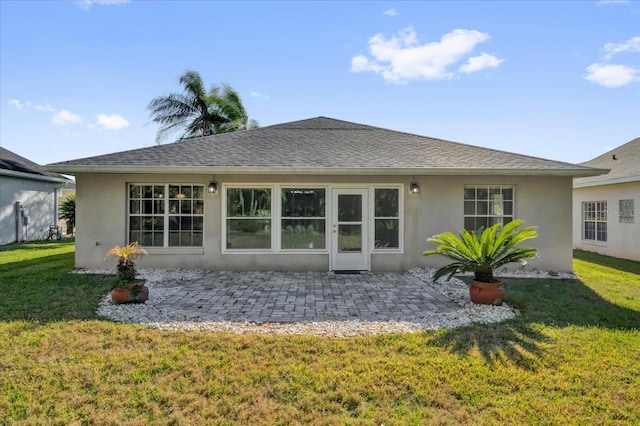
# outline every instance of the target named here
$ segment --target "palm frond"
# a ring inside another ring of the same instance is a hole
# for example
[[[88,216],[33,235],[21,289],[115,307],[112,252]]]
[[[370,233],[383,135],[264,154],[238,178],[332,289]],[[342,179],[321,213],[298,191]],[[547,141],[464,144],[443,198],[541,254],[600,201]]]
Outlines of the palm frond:
[[[153,122],[160,124],[155,141],[159,143],[169,135],[181,129],[183,130],[179,140],[195,137],[248,129],[250,125],[256,127],[258,122],[250,123],[246,110],[237,91],[227,84],[219,86],[213,85],[210,90],[206,92],[200,73],[187,69],[179,79],[184,91],[180,94],[174,93],[153,99],[148,106]]]
[[[436,279],[447,274],[450,279],[456,272],[474,272],[476,279],[488,281],[493,280],[493,271],[503,265],[514,262],[519,262],[538,256],[538,249],[530,247],[515,247],[523,241],[537,237],[536,227],[529,227],[517,230],[525,222],[517,219],[505,225],[497,224],[487,228],[482,228],[475,232],[470,232],[463,229],[458,236],[450,232],[445,232],[431,237],[426,241],[440,244],[436,249],[424,251],[424,255],[440,254],[453,260],[453,262],[446,266],[439,269],[436,273]]]

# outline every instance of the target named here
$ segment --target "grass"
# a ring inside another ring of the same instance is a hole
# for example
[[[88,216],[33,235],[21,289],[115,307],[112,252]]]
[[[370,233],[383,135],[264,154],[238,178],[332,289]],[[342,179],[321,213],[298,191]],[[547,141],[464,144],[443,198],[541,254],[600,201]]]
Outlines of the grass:
[[[523,312],[519,318],[499,324],[470,326],[459,330],[340,339],[305,336],[269,336],[200,332],[166,332],[101,320],[93,314],[99,297],[109,289],[109,278],[66,274],[73,264],[73,243],[54,242],[1,247],[0,255],[0,424],[69,424],[126,425],[255,424],[636,424],[640,423],[640,264],[582,252],[575,253],[575,268],[580,280],[511,280],[506,283],[508,301]]]

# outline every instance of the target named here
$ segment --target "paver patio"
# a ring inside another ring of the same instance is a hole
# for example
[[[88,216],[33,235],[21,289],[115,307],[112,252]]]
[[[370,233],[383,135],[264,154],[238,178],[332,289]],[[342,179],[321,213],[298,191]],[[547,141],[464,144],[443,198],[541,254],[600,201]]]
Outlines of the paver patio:
[[[180,289],[157,304],[158,308],[171,310],[189,319],[204,318],[219,321],[280,322],[304,322],[358,320],[372,321],[399,320],[426,313],[449,312],[460,309],[459,305],[442,294],[429,288],[424,282],[408,273],[382,273],[366,272],[359,274],[336,274],[332,272],[223,272],[210,271],[200,279],[176,283],[164,283],[163,287],[176,287]]]

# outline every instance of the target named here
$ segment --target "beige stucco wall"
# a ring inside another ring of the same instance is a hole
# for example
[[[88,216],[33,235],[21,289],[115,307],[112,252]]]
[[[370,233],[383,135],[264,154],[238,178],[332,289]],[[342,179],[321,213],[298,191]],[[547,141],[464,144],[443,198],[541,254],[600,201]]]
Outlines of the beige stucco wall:
[[[259,176],[215,175],[221,190],[223,184],[250,183],[285,183],[337,185],[344,184],[404,184],[404,253],[371,253],[371,269],[401,271],[417,266],[440,266],[444,261],[434,256],[424,257],[421,253],[430,246],[425,242],[429,236],[448,230],[458,232],[463,226],[463,185],[468,184],[499,184],[516,186],[515,215],[530,224],[538,226],[540,237],[529,244],[540,248],[540,258],[530,261],[529,267],[541,270],[570,271],[572,266],[571,215],[571,191],[572,179],[568,177],[537,177],[429,176],[415,177],[421,188],[420,195],[408,194],[408,185],[414,178],[407,176]],[[128,182],[145,183],[186,183],[207,185],[212,175],[131,175],[81,174],[76,177],[77,189],[77,217],[76,266],[87,268],[109,267],[115,264],[115,259],[104,259],[105,252],[114,245],[126,244],[126,188]],[[205,240],[203,248],[171,249],[150,249],[152,255],[138,260],[141,267],[173,267],[230,270],[329,270],[329,254],[237,253],[223,254],[221,250],[222,202],[222,191],[205,195]]]
[[[610,256],[635,260],[640,260],[640,217],[638,213],[640,209],[640,182],[625,183],[581,188],[574,189],[573,194],[574,209],[573,214],[573,237],[574,247],[584,250],[596,252]],[[584,241],[582,237],[582,203],[587,201],[606,201],[608,213],[607,218],[607,242]],[[619,223],[619,200],[634,199],[635,215],[633,223]]]

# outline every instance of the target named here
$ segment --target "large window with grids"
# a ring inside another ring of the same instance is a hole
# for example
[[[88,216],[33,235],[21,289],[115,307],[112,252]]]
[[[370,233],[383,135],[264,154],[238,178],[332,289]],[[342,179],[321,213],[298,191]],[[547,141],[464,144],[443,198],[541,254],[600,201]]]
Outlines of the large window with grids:
[[[204,185],[164,184],[128,184],[128,218],[129,242],[138,241],[143,247],[203,247],[204,209]]]
[[[514,217],[514,194],[515,190],[513,185],[464,185],[464,228],[469,231],[476,231],[481,228],[486,228],[498,223],[505,224],[512,221]]]
[[[598,242],[607,242],[607,201],[591,201],[582,203],[583,225],[583,239],[586,240]]]

